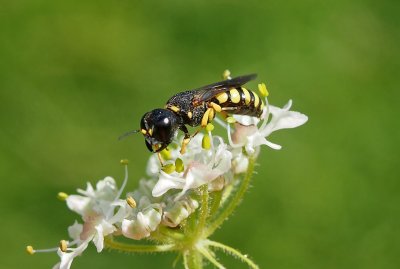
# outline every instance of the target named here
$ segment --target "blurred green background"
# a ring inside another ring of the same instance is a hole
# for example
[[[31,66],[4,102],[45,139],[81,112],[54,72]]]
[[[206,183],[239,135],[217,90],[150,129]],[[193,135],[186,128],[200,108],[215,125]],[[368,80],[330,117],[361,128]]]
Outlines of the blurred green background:
[[[25,255],[24,247],[29,243],[38,248],[55,246],[59,240],[67,237],[66,229],[77,217],[55,198],[57,191],[73,193],[76,188],[110,175],[121,181],[124,169],[118,164],[121,158],[131,159],[129,188],[133,190],[144,173],[145,160],[150,156],[140,136],[117,142],[117,137],[126,131],[137,128],[143,112],[162,106],[173,93],[220,80],[222,71],[228,67],[234,75],[258,72],[258,82],[266,81],[270,92],[270,103],[283,106],[291,97],[294,101],[293,109],[309,115],[309,123],[297,129],[274,133],[270,140],[284,146],[281,151],[263,148],[253,185],[239,209],[213,238],[248,253],[262,268],[399,268],[400,260],[399,107],[399,23],[400,5],[398,1],[191,1],[15,1],[0,2],[0,128],[1,227],[2,235],[0,268],[50,268],[59,260],[56,254]],[[127,255],[105,251],[99,256],[92,247],[76,260],[71,268],[170,268],[174,255]],[[246,268],[244,264],[220,253],[221,261],[229,268]],[[251,82],[248,87],[254,88],[257,82]]]

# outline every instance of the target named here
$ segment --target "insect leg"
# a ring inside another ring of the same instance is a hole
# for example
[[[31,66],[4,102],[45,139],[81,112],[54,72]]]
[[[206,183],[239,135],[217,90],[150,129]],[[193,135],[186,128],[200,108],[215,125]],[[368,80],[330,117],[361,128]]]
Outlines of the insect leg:
[[[182,142],[180,153],[183,154],[184,154],[186,149],[186,145],[190,142],[191,136],[188,131],[185,125],[181,125],[180,127],[179,125],[179,129],[181,129],[184,133],[185,134]]]

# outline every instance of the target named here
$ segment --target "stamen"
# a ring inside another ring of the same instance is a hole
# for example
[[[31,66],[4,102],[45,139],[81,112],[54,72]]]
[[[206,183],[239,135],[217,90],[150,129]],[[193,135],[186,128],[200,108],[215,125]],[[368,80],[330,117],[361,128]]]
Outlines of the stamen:
[[[211,147],[211,140],[209,134],[205,134],[203,137],[202,142],[202,148],[207,149],[205,150],[209,150]]]
[[[127,183],[128,177],[128,165],[129,161],[127,159],[123,159],[119,162],[125,166],[125,176],[123,182],[119,191],[115,199],[116,202],[120,197],[121,196],[124,189]],[[112,207],[109,209],[111,213],[112,209],[113,211],[113,207]]]
[[[62,252],[66,252],[67,251],[68,243],[66,240],[61,240],[59,244],[59,247]]]
[[[182,160],[183,159],[177,158],[175,161],[175,171],[179,173],[183,172],[184,170],[184,164]]]
[[[57,194],[57,198],[61,201],[65,201],[68,197],[68,194],[67,194],[64,192],[60,192]]]
[[[136,202],[133,197],[129,196],[128,196],[126,200],[126,201],[131,208],[136,208],[137,205]]]
[[[175,165],[173,164],[168,164],[164,166],[160,169],[163,171],[168,174],[170,174],[174,172],[175,170]]]
[[[267,95],[265,98],[265,102],[266,106],[265,104],[266,113],[264,119],[263,117],[263,121],[259,129],[259,130],[263,130],[267,124],[269,119],[270,111],[268,100]]]
[[[171,152],[166,148],[164,149],[160,152],[160,153],[163,159],[165,160],[169,160],[173,157],[171,157]]]
[[[26,248],[27,253],[31,255],[32,255],[36,253],[40,253],[57,252],[59,248],[60,247],[45,249],[34,249],[33,246],[29,245]]]
[[[237,122],[236,121],[234,117],[227,117],[226,120],[227,123],[230,124]]]
[[[124,165],[128,165],[129,161],[128,159],[122,159],[121,161],[120,159],[120,164]]]
[[[210,123],[208,123],[206,127],[206,131],[207,131],[210,138],[210,140],[211,148],[214,149],[214,145],[213,140],[212,132],[214,129],[214,125]]]
[[[28,245],[26,248],[26,252],[31,255],[32,255],[36,252],[35,251],[32,246]]]
[[[214,130],[214,125],[210,123],[208,123],[206,127],[206,131],[209,132]]]
[[[260,83],[262,84],[258,84],[258,89],[260,93],[263,97],[267,97],[269,94],[269,93],[265,84],[266,83]]]
[[[225,69],[223,73],[223,77],[226,81],[226,79],[231,79],[231,72],[227,69],[226,70]]]

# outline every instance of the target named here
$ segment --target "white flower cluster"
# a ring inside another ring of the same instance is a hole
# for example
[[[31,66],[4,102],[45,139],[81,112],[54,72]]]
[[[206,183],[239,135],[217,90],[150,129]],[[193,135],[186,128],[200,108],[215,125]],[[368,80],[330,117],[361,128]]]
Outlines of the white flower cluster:
[[[210,192],[222,190],[229,185],[235,184],[235,175],[246,172],[250,156],[258,154],[260,145],[266,145],[274,149],[281,149],[279,145],[269,142],[266,138],[273,132],[280,129],[293,128],[304,124],[308,117],[298,112],[289,111],[292,103],[290,100],[287,105],[282,108],[267,105],[262,116],[261,120],[247,116],[236,116],[233,130],[229,124],[222,124],[227,128],[229,143],[225,143],[222,137],[212,135],[210,128],[206,134],[199,134],[193,138],[184,154],[179,153],[179,137],[172,143],[161,165],[157,155],[153,154],[148,161],[147,172],[147,178],[140,180],[138,188],[121,199],[128,175],[126,166],[126,176],[121,188],[118,188],[114,179],[109,177],[99,181],[94,188],[90,183],[85,190],[78,190],[79,195],[70,195],[66,198],[67,206],[82,217],[82,224],[75,222],[68,230],[71,240],[64,249],[60,247],[57,251],[62,260],[53,268],[65,269],[70,268],[73,259],[84,251],[92,240],[99,253],[104,249],[104,238],[109,235],[121,235],[127,238],[138,240],[151,237],[152,233],[162,226],[171,227],[177,227],[199,207],[198,194],[198,188],[206,183]]]

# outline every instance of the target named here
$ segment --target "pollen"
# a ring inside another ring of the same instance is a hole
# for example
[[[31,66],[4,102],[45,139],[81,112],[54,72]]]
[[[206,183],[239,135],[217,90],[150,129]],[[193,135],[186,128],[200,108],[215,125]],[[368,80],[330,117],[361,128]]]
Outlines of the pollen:
[[[174,172],[175,170],[175,165],[173,164],[167,164],[161,168],[161,170],[168,174],[170,174]]]
[[[258,89],[260,93],[263,97],[267,97],[269,94],[269,92],[268,91],[265,83],[260,83],[262,84],[258,84]]]
[[[26,248],[26,252],[31,255],[33,255],[35,252],[34,248],[30,245],[29,244]]]
[[[68,194],[64,192],[60,192],[57,194],[57,198],[61,201],[65,201],[68,197]]]
[[[120,159],[120,164],[124,165],[128,165],[129,161],[128,159],[122,159],[121,161]]]
[[[208,123],[206,127],[206,131],[209,132],[214,130],[214,125],[212,123]]]
[[[227,80],[225,79],[231,79],[231,74],[230,70],[226,69],[225,71],[224,69],[223,75],[223,79]]]
[[[132,208],[136,208],[137,205],[136,202],[133,197],[129,196],[126,198],[126,200],[127,204]]]
[[[170,160],[172,158],[171,153],[166,147],[165,149],[163,149],[160,153],[163,159],[166,160]]]
[[[227,117],[226,120],[227,123],[231,124],[236,122],[235,118],[231,117]]]
[[[59,247],[62,252],[66,252],[67,251],[68,243],[66,240],[61,240],[59,243]]]
[[[202,142],[202,148],[206,149],[207,150],[211,148],[211,140],[209,135],[207,134],[206,133],[203,137]]]
[[[182,159],[178,158],[175,161],[175,171],[179,173],[183,172],[184,170],[184,165]]]
[[[193,115],[193,114],[190,110],[187,114],[189,119],[192,119]]]

